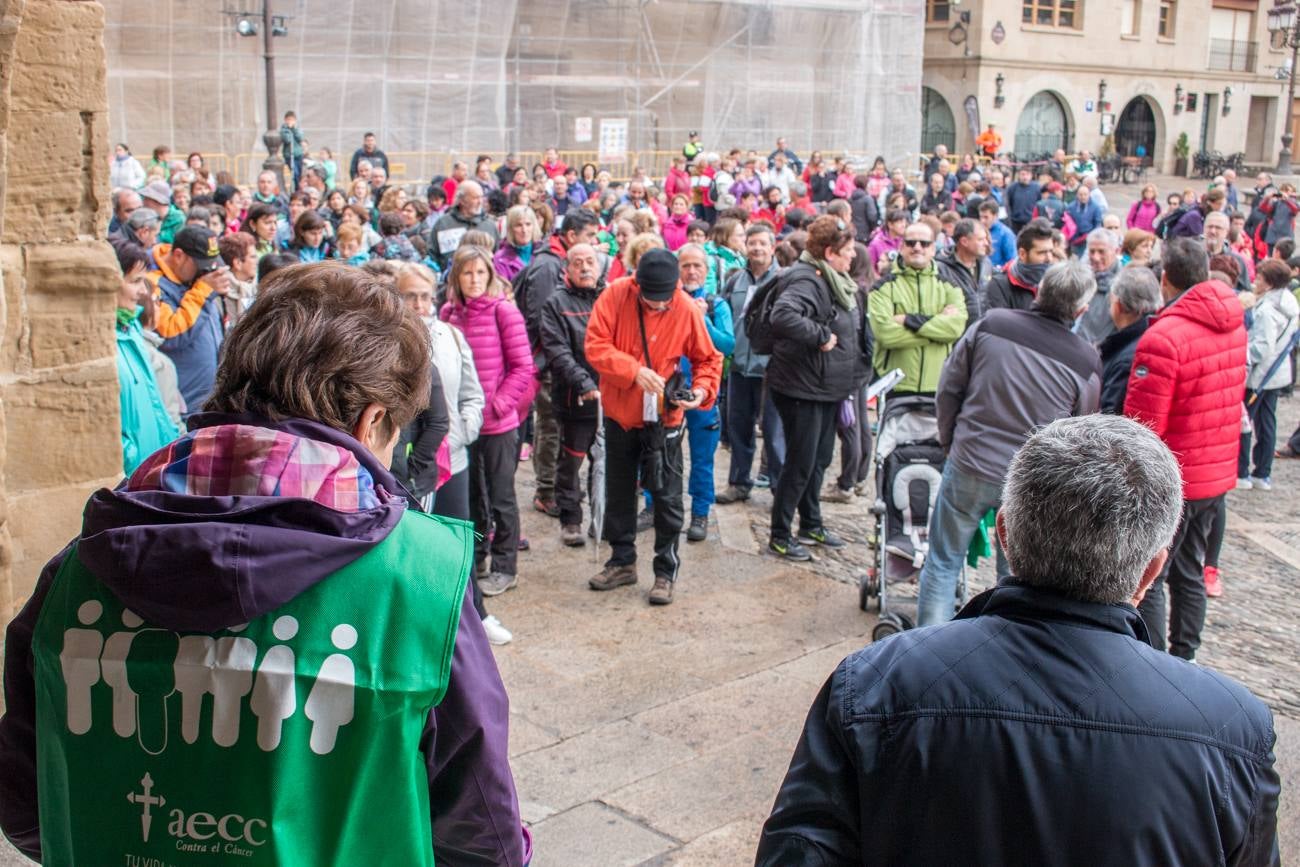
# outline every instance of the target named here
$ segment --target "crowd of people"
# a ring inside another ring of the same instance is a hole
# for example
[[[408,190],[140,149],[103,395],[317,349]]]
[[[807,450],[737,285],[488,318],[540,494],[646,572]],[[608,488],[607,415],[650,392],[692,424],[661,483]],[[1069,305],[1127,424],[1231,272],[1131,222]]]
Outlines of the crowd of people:
[[[511,639],[481,601],[517,586],[523,537],[514,475],[521,460],[535,463],[533,508],[556,519],[564,546],[585,546],[599,527],[614,553],[590,586],[602,590],[636,582],[634,534],[655,530],[652,603],[672,602],[680,530],[692,543],[707,539],[711,509],[749,500],[755,487],[773,489],[768,550],[796,562],[845,543],[822,519],[821,504],[872,500],[869,382],[890,370],[903,371],[896,393],[937,396],[948,463],[931,524],[932,554],[921,576],[921,624],[950,618],[948,598],[974,525],[998,503],[1006,466],[1029,430],[1062,415],[1099,411],[1140,417],[1175,445],[1188,475],[1188,535],[1166,578],[1174,608],[1168,634],[1179,654],[1195,653],[1206,599],[1224,592],[1219,567],[1227,488],[1270,490],[1274,455],[1295,456],[1300,437],[1276,448],[1276,400],[1292,386],[1300,263],[1294,248],[1295,189],[1261,174],[1250,198],[1239,192],[1234,172],[1164,198],[1149,184],[1123,215],[1109,209],[1090,153],[1013,167],[935,149],[915,190],[903,168],[810,154],[805,162],[779,138],[770,153],[707,151],[694,135],[661,179],[636,168],[621,181],[599,166],[567,166],[553,147],[530,169],[511,154],[498,166],[485,156],[422,185],[419,198],[389,181],[389,159],[368,132],[342,175],[327,149],[311,156],[291,111],[281,131],[292,194],[267,170],[250,190],[205,169],[201,153],[175,163],[163,147],[142,167],[121,144],[113,161],[113,239],[124,271],[118,322],[126,473],[176,435],[210,393],[224,333],[254,304],[261,279],[292,262],[340,261],[388,276],[434,333],[439,397],[409,432],[399,461],[412,493],[436,513],[473,520],[478,535],[476,600],[493,641]],[[605,444],[603,512],[593,517],[584,466],[600,433]],[[640,317],[627,288],[665,295]],[[1003,346],[1006,386],[983,370],[999,352],[981,346]],[[715,491],[714,462],[720,447],[729,453],[726,485]],[[1176,357],[1202,330],[1215,351]],[[1147,598],[1151,618],[1162,618],[1163,580]],[[1215,369],[1180,386],[1188,363]],[[1037,312],[1037,319],[1004,319],[999,309]],[[841,471],[823,488],[839,440]],[[1055,339],[1042,323],[1058,323],[1070,339]]]
[[[855,862],[873,825],[884,861],[944,860],[956,850],[923,819],[943,804],[956,817],[978,799],[1057,830],[1010,842],[999,825],[953,824],[990,861],[1053,860],[1063,833],[1071,852],[1097,847],[1096,830],[1145,812],[1174,829],[1202,788],[1232,804],[1203,838],[1171,833],[1122,837],[1123,861],[1180,863],[1211,850],[1242,864],[1275,861],[1276,779],[1267,709],[1237,684],[1194,667],[1209,597],[1220,595],[1226,493],[1234,487],[1269,492],[1273,457],[1300,454],[1300,431],[1277,449],[1277,400],[1293,386],[1300,266],[1294,245],[1295,190],[1262,174],[1248,200],[1231,174],[1162,200],[1149,185],[1123,216],[1109,209],[1088,152],[1030,167],[933,154],[918,193],[904,168],[795,153],[782,138],[769,153],[708,150],[694,133],[663,179],[566,164],[552,147],[539,164],[460,162],[410,196],[369,133],[342,175],[328,150],[313,157],[291,111],[281,130],[288,179],[266,170],[251,189],[158,147],[146,166],[117,146],[110,234],[122,271],[116,323],[125,483],[92,499],[78,544],[54,559],[10,633],[10,705],[0,729],[0,759],[26,794],[5,805],[4,830],[24,851],[72,861],[84,839],[39,833],[32,661],[82,675],[50,642],[86,632],[108,606],[122,622],[219,633],[216,656],[294,637],[286,612],[302,597],[346,620],[330,634],[333,693],[306,701],[311,751],[323,756],[353,718],[421,759],[431,801],[420,802],[441,863],[525,864],[532,857],[505,755],[505,693],[486,646],[513,639],[486,604],[527,577],[516,470],[529,459],[537,482],[529,506],[549,517],[564,547],[607,542],[611,554],[587,586],[602,593],[638,584],[637,532],[654,533],[648,604],[671,605],[681,572],[678,540],[707,541],[712,513],[772,489],[767,552],[793,562],[848,544],[828,524],[821,504],[873,504],[870,383],[891,374],[894,394],[932,398],[946,462],[929,522],[929,550],[919,577],[918,626],[953,625],[876,645],[847,659],[820,694],[760,844],[759,864]],[[1040,722],[1097,735],[1085,750],[1123,756],[1113,785],[1156,798],[1047,819],[1033,785],[1081,787],[1073,741],[1025,733]],[[960,748],[1002,753],[1018,756],[999,776],[949,774],[931,781],[929,813],[902,805],[929,762]],[[998,585],[957,613],[955,587],[973,539],[994,508]],[[353,800],[409,809],[379,747],[355,753]],[[258,749],[275,750],[262,716],[293,712],[249,661]],[[344,851],[363,838],[349,813],[312,830]],[[83,735],[69,680],[67,708],[45,697],[46,710]],[[421,841],[406,828],[389,842],[418,864]],[[886,736],[912,744],[889,760],[865,744]],[[1077,688],[1103,697],[1104,725],[1078,702]],[[951,738],[931,719],[963,719],[963,738]],[[726,486],[715,491],[714,461],[726,446]],[[79,803],[39,814],[54,825],[84,806]],[[422,580],[414,562],[466,583]],[[78,608],[71,589],[111,588]],[[1215,776],[1208,790],[1180,780],[1191,772]],[[1114,666],[1118,654],[1146,654],[1146,665]],[[304,769],[304,791],[331,784]],[[1191,742],[1227,759],[1188,756]],[[827,481],[839,442],[840,473]]]

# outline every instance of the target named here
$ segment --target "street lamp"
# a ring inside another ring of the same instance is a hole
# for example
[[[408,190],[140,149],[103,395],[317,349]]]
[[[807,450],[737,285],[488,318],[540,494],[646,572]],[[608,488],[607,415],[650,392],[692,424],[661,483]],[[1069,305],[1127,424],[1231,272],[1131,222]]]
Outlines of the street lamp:
[[[994,108],[1002,108],[1005,103],[1005,97],[1003,91],[1005,81],[1005,77],[1000,71],[996,76],[994,80],[995,85]]]
[[[276,122],[277,116],[275,92],[274,57],[273,37],[285,37],[288,33],[286,17],[272,14],[270,0],[262,0],[261,14],[246,12],[229,12],[225,13],[237,17],[236,32],[243,37],[254,37],[260,34],[263,38],[263,53],[265,69],[266,103],[268,128],[262,137],[269,156],[263,163],[263,170],[272,171],[280,181],[281,189],[285,188],[283,174],[284,164],[281,154],[282,141]]]
[[[1300,54],[1300,25],[1295,4],[1289,0],[1278,0],[1268,13],[1268,28],[1276,45],[1290,48],[1292,52],[1288,80],[1282,148],[1279,154],[1277,173],[1281,175],[1291,175],[1293,106],[1295,95],[1297,54]]]

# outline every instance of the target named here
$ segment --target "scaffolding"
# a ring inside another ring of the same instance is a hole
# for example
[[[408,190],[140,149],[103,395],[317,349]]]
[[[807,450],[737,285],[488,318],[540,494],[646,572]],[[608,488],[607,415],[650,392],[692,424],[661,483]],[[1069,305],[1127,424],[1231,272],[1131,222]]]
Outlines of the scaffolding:
[[[311,148],[330,147],[342,169],[368,130],[412,179],[429,177],[458,156],[539,151],[548,146],[591,155],[616,172],[649,155],[676,152],[695,129],[706,149],[753,148],[766,154],[779,134],[804,157],[813,149],[869,160],[879,153],[892,165],[911,165],[919,148],[924,0],[555,0],[544,3],[510,0],[272,0],[274,14],[287,18],[288,35],[276,38],[276,91],[280,110],[295,110]],[[262,0],[161,0],[155,3],[106,0],[111,136],[144,156],[156,144],[212,155],[246,181],[261,161],[266,124],[261,40],[238,36],[231,12],[260,13]]]

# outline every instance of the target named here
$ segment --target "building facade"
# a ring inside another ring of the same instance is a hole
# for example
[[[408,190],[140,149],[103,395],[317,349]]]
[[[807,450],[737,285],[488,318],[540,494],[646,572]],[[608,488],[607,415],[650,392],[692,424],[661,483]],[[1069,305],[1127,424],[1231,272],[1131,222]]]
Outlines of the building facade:
[[[1028,159],[1056,149],[1101,151],[1108,137],[1122,156],[1140,156],[1158,171],[1173,171],[1178,137],[1186,132],[1191,156],[1202,150],[1244,154],[1248,165],[1274,165],[1281,145],[1290,51],[1272,45],[1267,27],[1267,6],[1259,0],[928,0],[922,97],[922,150],[928,152],[940,142],[957,152],[974,152],[977,133],[993,122],[1004,139],[1003,150]]]

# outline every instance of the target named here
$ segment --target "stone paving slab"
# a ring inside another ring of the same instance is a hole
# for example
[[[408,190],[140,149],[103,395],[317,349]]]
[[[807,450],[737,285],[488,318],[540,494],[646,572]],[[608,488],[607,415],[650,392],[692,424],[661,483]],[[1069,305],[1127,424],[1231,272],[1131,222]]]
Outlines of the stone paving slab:
[[[572,867],[579,864],[601,865],[605,867],[630,867],[644,863],[655,856],[676,847],[678,842],[660,835],[603,804],[587,803],[533,826],[535,852],[532,867]]]

